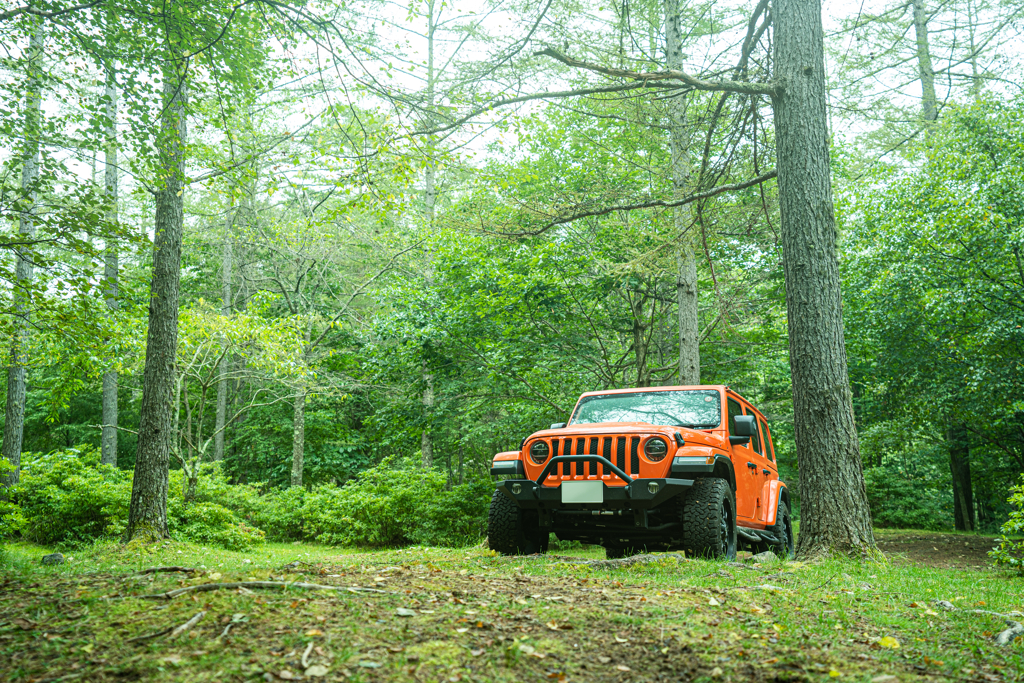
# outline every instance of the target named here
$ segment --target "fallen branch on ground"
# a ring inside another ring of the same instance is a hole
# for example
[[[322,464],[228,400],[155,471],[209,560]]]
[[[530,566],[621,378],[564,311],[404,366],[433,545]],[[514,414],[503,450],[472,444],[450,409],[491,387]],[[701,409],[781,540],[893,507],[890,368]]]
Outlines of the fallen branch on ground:
[[[201,619],[206,613],[204,610],[195,615],[183,624],[176,627],[170,626],[159,631],[145,635],[128,639],[125,643],[131,643],[149,640],[160,637],[169,633],[171,638],[173,638],[185,632]]]
[[[145,635],[131,638],[125,641],[127,643],[139,642],[160,637],[170,632],[174,627],[171,626],[155,632]]]
[[[385,594],[389,591],[358,587],[334,586],[297,582],[267,581],[244,581],[242,582],[208,583],[180,588],[163,593],[134,596],[143,599],[171,599],[190,592],[204,592],[224,589],[283,588],[295,588],[313,590],[347,591],[353,593],[368,593]]]
[[[1024,613],[1018,611],[1014,611],[1007,613],[1000,613],[987,610],[971,609],[965,609],[959,608],[950,602],[945,600],[936,600],[935,604],[948,611],[952,611],[977,614],[1000,617],[1005,620],[1008,627],[994,636],[994,643],[999,646],[1005,646],[1013,642],[1019,636],[1024,636],[1024,625],[1010,617],[1020,618],[1024,617]]]
[[[309,668],[309,657],[314,647],[314,642],[309,642],[302,656],[301,662],[303,669]]]
[[[200,572],[201,570],[197,568],[180,566],[159,566],[145,569],[139,572],[138,575],[145,575],[154,573],[171,572],[194,573]]]
[[[175,628],[170,634],[169,638],[174,638],[184,633],[199,621],[206,615],[207,611],[200,611],[185,623]]]

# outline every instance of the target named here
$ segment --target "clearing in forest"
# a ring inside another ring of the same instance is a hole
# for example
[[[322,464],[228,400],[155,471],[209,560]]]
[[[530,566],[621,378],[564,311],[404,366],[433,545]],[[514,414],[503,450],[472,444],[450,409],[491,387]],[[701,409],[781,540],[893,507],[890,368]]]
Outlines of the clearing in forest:
[[[129,554],[115,545],[95,547],[56,567],[41,566],[44,548],[10,545],[3,554],[4,578],[0,595],[0,679],[7,681],[222,681],[289,680],[376,681],[824,681],[1020,681],[1024,648],[1018,637],[1001,646],[994,642],[1023,604],[1021,579],[989,569],[947,569],[899,559],[883,563],[836,560],[747,563],[689,560],[672,555],[605,562],[598,549],[555,550],[548,556],[503,558],[481,548],[458,550],[415,548],[398,551],[350,553],[316,546],[273,545],[248,553],[236,553],[171,542],[149,552]],[[212,591],[210,584],[236,583]]]

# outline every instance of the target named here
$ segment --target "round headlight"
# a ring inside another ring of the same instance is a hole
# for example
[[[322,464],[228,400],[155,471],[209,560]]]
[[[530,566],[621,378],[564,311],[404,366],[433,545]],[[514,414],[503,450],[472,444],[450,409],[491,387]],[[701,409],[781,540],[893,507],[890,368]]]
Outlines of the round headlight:
[[[658,437],[650,438],[645,444],[644,449],[645,456],[650,460],[654,462],[658,462],[665,458],[668,452],[668,445],[666,441]]]
[[[548,445],[545,441],[537,441],[532,444],[529,450],[529,453],[531,460],[538,464],[543,464],[547,459],[550,453],[550,449]]]

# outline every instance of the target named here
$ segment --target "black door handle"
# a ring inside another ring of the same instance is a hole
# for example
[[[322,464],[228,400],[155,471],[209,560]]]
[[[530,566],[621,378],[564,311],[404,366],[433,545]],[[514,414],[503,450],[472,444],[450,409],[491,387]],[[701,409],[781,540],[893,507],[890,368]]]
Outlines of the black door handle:
[[[766,475],[770,475],[770,473],[771,473],[769,469],[764,469],[763,467],[762,472]]]
[[[757,468],[756,464],[752,462],[748,462],[747,464],[748,468],[755,469]]]

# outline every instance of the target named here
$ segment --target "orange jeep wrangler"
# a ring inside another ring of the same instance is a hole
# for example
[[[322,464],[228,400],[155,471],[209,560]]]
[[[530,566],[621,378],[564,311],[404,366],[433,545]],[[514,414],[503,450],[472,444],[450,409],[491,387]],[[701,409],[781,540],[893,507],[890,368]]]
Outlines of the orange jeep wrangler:
[[[603,545],[610,559],[648,550],[682,550],[693,556],[734,558],[739,545],[758,553],[769,549],[784,557],[792,556],[794,540],[787,487],[779,479],[772,441],[765,417],[728,386],[681,386],[589,392],[581,396],[568,422],[555,424],[524,439],[519,450],[495,455],[490,474],[502,477],[491,499],[488,523],[489,548],[506,555],[545,553],[552,532],[560,539]]]

